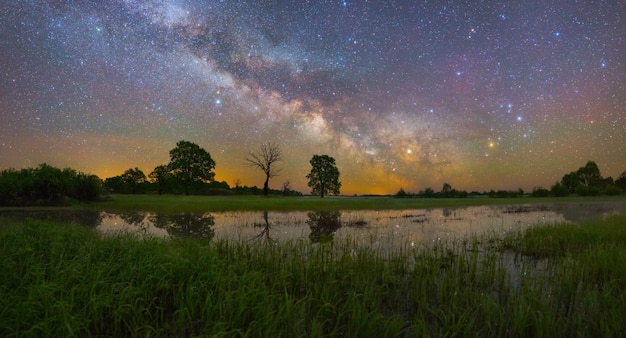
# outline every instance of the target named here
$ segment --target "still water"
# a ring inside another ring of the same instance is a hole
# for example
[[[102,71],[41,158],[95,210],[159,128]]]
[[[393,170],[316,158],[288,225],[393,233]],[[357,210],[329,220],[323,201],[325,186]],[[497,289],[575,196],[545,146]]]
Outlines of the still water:
[[[303,239],[313,242],[344,241],[348,240],[357,245],[366,245],[374,248],[387,249],[418,245],[426,242],[463,239],[474,235],[489,234],[500,235],[510,231],[522,230],[532,226],[558,222],[578,222],[615,213],[626,213],[626,202],[586,202],[580,203],[529,204],[521,205],[399,210],[350,210],[322,212],[237,211],[233,212],[189,213],[178,214],[147,212],[118,212],[91,210],[22,210],[0,209],[0,223],[23,221],[26,217],[34,219],[47,219],[93,227],[106,234],[125,232],[161,237],[200,237],[210,239],[242,240],[275,243]]]

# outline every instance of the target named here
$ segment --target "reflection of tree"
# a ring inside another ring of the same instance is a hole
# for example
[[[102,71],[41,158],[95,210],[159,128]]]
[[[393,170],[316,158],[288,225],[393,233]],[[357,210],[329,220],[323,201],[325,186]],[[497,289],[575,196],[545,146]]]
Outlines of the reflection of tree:
[[[144,212],[132,211],[131,211],[119,214],[119,217],[125,222],[130,225],[136,226],[140,226],[143,222],[145,218],[145,214]]]
[[[102,220],[102,216],[100,211],[94,210],[86,210],[84,211],[78,211],[72,214],[72,220],[79,224],[84,225],[90,227],[96,227],[101,224]]]
[[[170,235],[180,237],[194,237],[210,239],[214,237],[215,233],[212,227],[214,224],[214,217],[209,214],[186,213],[176,214],[157,213],[156,215],[149,217],[155,227],[165,229]]]
[[[253,225],[256,227],[262,227],[263,229],[260,233],[253,238],[254,239],[265,240],[266,244],[271,244],[275,241],[270,237],[270,226],[268,218],[268,211],[263,211],[264,224],[256,223]]]
[[[332,241],[334,232],[338,230],[341,226],[340,218],[341,216],[341,211],[316,211],[314,212],[309,212],[307,223],[311,230],[309,237],[312,243]]]
[[[129,211],[124,213],[119,214],[119,217],[126,223],[132,226],[136,226],[137,227],[145,233],[147,232],[148,226],[149,225],[144,222],[145,220],[145,212],[133,211]]]

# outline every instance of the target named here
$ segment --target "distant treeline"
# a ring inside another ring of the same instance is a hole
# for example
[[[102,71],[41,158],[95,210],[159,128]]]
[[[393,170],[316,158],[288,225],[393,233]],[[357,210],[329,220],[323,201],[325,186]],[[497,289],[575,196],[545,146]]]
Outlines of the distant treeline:
[[[488,192],[470,192],[454,189],[449,183],[444,183],[442,189],[437,192],[433,189],[429,187],[416,193],[410,193],[401,188],[394,196],[401,198],[411,197],[428,198],[456,198],[479,197],[505,198],[520,197],[529,195],[535,197],[562,197],[574,195],[585,196],[610,195],[620,195],[626,191],[626,170],[615,180],[611,177],[602,178],[598,165],[592,161],[588,161],[586,165],[563,176],[562,180],[554,183],[549,190],[542,187],[535,187],[531,192],[527,193],[520,189],[512,191],[501,190],[497,191],[492,190]]]
[[[95,201],[101,198],[102,192],[102,182],[100,178],[94,175],[85,174],[68,168],[64,169],[59,169],[46,164],[42,164],[36,168],[27,168],[19,170],[9,169],[0,172],[0,206],[41,206],[45,205],[60,206],[70,204],[72,200],[79,201]]]
[[[183,194],[206,195],[264,195],[264,190],[255,186],[251,187],[236,183],[233,188],[225,181],[218,182],[211,178],[206,180],[198,179],[183,181],[180,175],[172,174],[170,166],[159,166],[147,177],[139,168],[130,168],[120,175],[102,180],[96,175],[85,174],[69,168],[59,169],[44,163],[35,168],[27,168],[19,170],[7,169],[0,172],[0,206],[57,206],[68,205],[74,202],[97,201],[110,194]],[[429,187],[416,193],[407,192],[401,188],[394,196],[402,198],[414,197],[427,198],[456,198],[479,197],[505,198],[526,196],[543,197],[553,196],[557,197],[575,195],[585,196],[608,195],[618,195],[626,192],[626,170],[615,180],[610,177],[603,178],[596,163],[589,161],[586,165],[565,175],[549,189],[537,187],[530,192],[525,192],[521,189],[508,191],[469,192],[455,189],[446,182],[439,192]],[[289,181],[285,181],[281,190],[269,189],[269,195],[302,196],[301,192],[290,189]]]
[[[35,168],[13,169],[7,169],[0,172],[0,206],[61,206],[70,205],[73,201],[82,202],[97,201],[110,194],[155,194],[159,193],[176,194],[185,194],[185,188],[173,175],[165,181],[149,181],[143,173],[137,168],[127,170],[124,174],[102,180],[98,176],[82,173],[69,168],[59,169],[44,163]],[[256,187],[240,186],[230,187],[226,181],[219,182],[215,181],[206,182],[194,181],[188,185],[187,189],[196,195],[264,195],[263,189]],[[269,189],[270,194],[286,196],[302,196],[300,192],[289,189],[288,185],[284,185],[283,190]]]

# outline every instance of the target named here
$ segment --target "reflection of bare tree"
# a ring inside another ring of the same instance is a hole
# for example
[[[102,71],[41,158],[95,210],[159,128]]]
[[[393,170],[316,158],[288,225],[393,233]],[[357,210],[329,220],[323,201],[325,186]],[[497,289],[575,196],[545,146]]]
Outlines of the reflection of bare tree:
[[[212,227],[214,224],[214,217],[209,214],[193,213],[170,214],[164,213],[158,213],[150,218],[155,227],[165,229],[170,235],[180,237],[197,237],[210,239],[214,237],[215,233]]]
[[[341,211],[316,211],[307,213],[308,218],[307,223],[311,230],[309,237],[312,243],[332,241],[334,232],[341,228],[341,224],[340,219],[341,215]]]
[[[268,218],[268,211],[264,210],[266,211],[263,211],[264,224],[256,223],[253,225],[256,227],[262,227],[263,229],[260,233],[253,238],[255,240],[264,240],[268,244],[273,244],[274,240],[270,237],[270,226]]]

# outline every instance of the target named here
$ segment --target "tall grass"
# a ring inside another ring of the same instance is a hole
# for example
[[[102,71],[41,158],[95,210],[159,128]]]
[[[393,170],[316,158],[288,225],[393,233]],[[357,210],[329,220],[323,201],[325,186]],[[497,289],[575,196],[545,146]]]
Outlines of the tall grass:
[[[350,240],[319,244],[299,240],[279,245],[250,242],[211,241],[199,239],[140,239],[130,235],[104,236],[93,230],[74,226],[30,221],[21,226],[0,228],[0,336],[213,336],[421,336],[616,336],[626,331],[626,311],[623,291],[626,284],[626,217],[618,216],[575,227],[561,224],[510,235],[503,239],[478,238],[466,243],[452,241],[387,253],[368,248],[356,248]],[[484,243],[499,243],[490,247]]]

